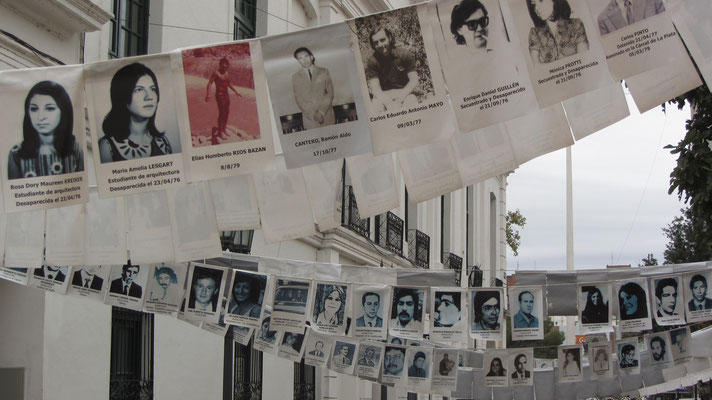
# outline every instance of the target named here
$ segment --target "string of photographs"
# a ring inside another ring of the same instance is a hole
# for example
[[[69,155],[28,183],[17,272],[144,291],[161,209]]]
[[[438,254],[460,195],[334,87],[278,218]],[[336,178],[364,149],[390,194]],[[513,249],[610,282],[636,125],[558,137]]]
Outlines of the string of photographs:
[[[236,263],[228,254],[227,261],[209,263],[126,265],[81,267],[45,267],[33,270],[2,268],[1,278],[47,291],[97,300],[115,306],[173,316],[224,336],[231,327],[234,340],[246,346],[252,338],[255,349],[297,362],[303,358],[309,364],[411,390],[448,395],[458,386],[458,368],[467,365],[457,357],[465,353],[471,339],[503,342],[509,324],[513,341],[544,340],[544,320],[553,313],[553,304],[564,301],[559,287],[575,291],[577,300],[578,333],[587,337],[590,374],[584,378],[584,349],[579,345],[557,347],[557,382],[562,383],[617,379],[651,370],[657,371],[690,366],[690,373],[710,368],[708,346],[693,346],[689,324],[712,320],[712,299],[708,293],[708,282],[712,282],[712,264],[669,266],[648,270],[628,271],[624,280],[590,280],[608,271],[596,270],[578,274],[578,283],[495,287],[462,288],[453,286],[452,271],[423,271],[409,281],[398,279],[397,269],[349,266],[254,257]],[[510,349],[488,349],[469,364],[486,373],[476,384],[483,387],[534,386],[531,368],[550,361],[535,360],[534,347]],[[670,330],[647,333],[641,346],[637,336],[609,342],[611,332],[638,333],[652,329],[654,321],[657,326],[670,326]],[[648,350],[649,360],[641,362],[641,349]]]
[[[423,201],[509,171],[539,155],[558,150],[629,115],[620,80],[624,79],[641,113],[699,85],[712,76],[712,32],[707,28],[712,12],[703,0],[648,0],[623,12],[616,1],[438,0],[334,24],[252,40],[182,49],[167,53],[79,65],[0,72],[2,136],[0,168],[6,212],[40,210],[166,190],[180,191],[187,183],[209,181],[216,207],[231,214],[233,224],[256,225],[256,202],[268,242],[303,236],[314,230],[307,212],[310,208],[321,227],[333,221],[333,191],[319,190],[339,179],[332,164],[346,158],[357,201],[367,217],[394,207],[392,152],[396,156],[412,201]],[[257,186],[249,216],[231,202],[218,206],[237,184]],[[150,201],[163,211],[151,212],[152,229],[168,232],[167,205],[140,196],[125,202]],[[209,198],[187,196],[179,201],[168,196],[174,207],[211,207]],[[90,195],[87,170],[94,165],[98,196]],[[123,201],[115,200],[95,207],[107,212]],[[278,136],[278,150],[283,156],[276,160],[273,135]],[[93,161],[87,159],[87,142],[91,144]],[[282,208],[291,212],[274,215],[270,211]],[[140,230],[139,221],[128,228]]]

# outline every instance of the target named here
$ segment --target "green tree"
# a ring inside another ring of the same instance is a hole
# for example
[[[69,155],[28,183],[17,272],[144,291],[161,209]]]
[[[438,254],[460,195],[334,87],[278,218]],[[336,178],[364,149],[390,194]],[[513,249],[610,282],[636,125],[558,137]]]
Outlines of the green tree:
[[[518,209],[514,211],[508,211],[505,218],[506,226],[506,241],[515,256],[518,256],[518,249],[521,242],[521,238],[519,230],[515,227],[523,228],[526,223],[526,218],[522,215]]]
[[[511,319],[506,317],[506,332],[507,348],[515,348],[534,347],[534,358],[552,359],[557,357],[557,347],[565,341],[565,335],[557,329],[553,329],[554,323],[549,316],[544,322],[544,339],[535,341],[512,341],[512,334]]]
[[[682,216],[675,217],[673,220],[663,231],[669,241],[664,252],[664,260],[665,264],[671,264],[712,260],[712,224],[709,219],[706,219],[696,214],[691,207],[681,209]]]
[[[640,267],[652,266],[656,266],[658,265],[658,261],[651,252],[646,256],[648,257],[643,258],[639,264],[637,265]]]

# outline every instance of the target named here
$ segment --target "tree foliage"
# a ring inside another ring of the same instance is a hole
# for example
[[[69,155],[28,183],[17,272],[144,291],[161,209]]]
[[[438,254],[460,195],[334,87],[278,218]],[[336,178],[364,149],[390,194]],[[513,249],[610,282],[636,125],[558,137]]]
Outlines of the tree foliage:
[[[512,332],[511,319],[506,317],[506,332],[507,348],[511,348],[534,347],[534,354],[535,358],[553,359],[557,357],[557,347],[565,341],[565,335],[557,329],[558,330],[553,330],[554,323],[549,316],[544,322],[544,339],[536,341],[512,341]]]
[[[518,256],[518,249],[521,242],[521,238],[519,230],[515,227],[523,228],[526,223],[526,218],[522,215],[518,209],[514,211],[508,211],[505,218],[506,226],[506,241],[508,245],[512,250],[514,256]]]
[[[712,260],[712,224],[709,219],[703,218],[696,214],[691,207],[681,209],[682,216],[676,217],[663,231],[669,241],[664,252],[664,260],[665,264],[671,264]]]
[[[641,262],[637,265],[640,267],[652,266],[656,266],[658,265],[658,261],[651,252],[645,258],[641,259]]]

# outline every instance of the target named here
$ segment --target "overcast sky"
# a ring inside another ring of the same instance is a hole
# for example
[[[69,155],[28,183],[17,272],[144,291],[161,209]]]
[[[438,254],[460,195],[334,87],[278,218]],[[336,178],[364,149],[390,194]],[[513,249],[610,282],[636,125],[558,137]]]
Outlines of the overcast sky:
[[[671,222],[683,205],[674,194],[668,195],[669,175],[675,165],[676,158],[663,148],[666,144],[676,144],[685,134],[685,120],[689,117],[689,107],[679,111],[675,105],[667,106],[667,114],[659,106],[641,115],[632,103],[631,96],[626,94],[631,115],[618,123],[581,140],[572,147],[573,187],[574,264],[576,269],[591,268],[604,268],[610,264],[637,264],[649,253],[653,253],[661,264],[667,239],[661,229]],[[507,270],[553,270],[566,269],[566,154],[564,149],[535,159],[521,166],[508,176],[507,199],[507,210],[519,209],[528,221],[521,232],[521,244],[518,258],[509,251],[507,258]]]

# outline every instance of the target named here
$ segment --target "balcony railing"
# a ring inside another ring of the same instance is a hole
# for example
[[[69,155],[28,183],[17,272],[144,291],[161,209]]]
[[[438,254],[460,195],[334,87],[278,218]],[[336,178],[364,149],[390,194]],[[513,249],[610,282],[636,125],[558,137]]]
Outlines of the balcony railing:
[[[483,283],[483,272],[477,264],[472,266],[467,266],[468,283],[468,287],[482,287]]]
[[[342,216],[342,226],[352,230],[361,235],[368,238],[370,233],[370,222],[369,218],[363,219],[360,218],[352,186],[350,185],[345,185],[345,194],[342,207],[343,211]]]
[[[460,286],[461,281],[462,269],[462,264],[463,258],[455,254],[448,252],[443,252],[443,261],[444,269],[450,269],[456,271],[456,285]]]
[[[408,229],[408,259],[415,265],[422,268],[429,268],[430,237],[417,229]]]
[[[387,250],[402,256],[403,252],[403,237],[404,221],[393,213],[389,211],[384,214],[379,215],[377,224],[378,240],[377,239],[378,245]]]
[[[125,400],[129,399],[134,400],[149,400],[153,399],[153,382],[144,380],[110,380],[110,393],[109,400]]]

